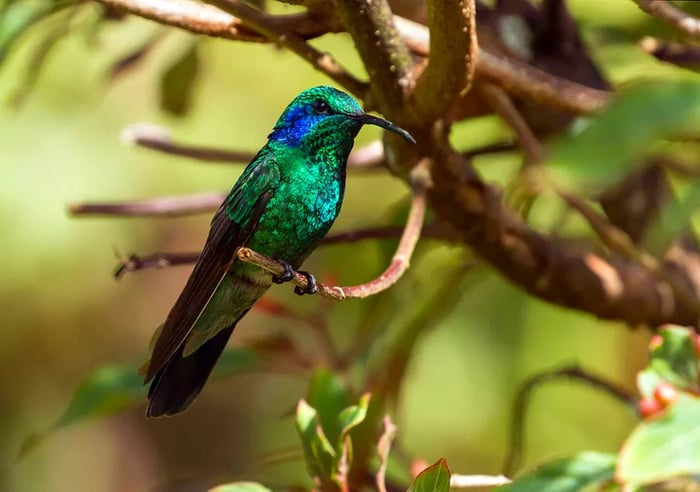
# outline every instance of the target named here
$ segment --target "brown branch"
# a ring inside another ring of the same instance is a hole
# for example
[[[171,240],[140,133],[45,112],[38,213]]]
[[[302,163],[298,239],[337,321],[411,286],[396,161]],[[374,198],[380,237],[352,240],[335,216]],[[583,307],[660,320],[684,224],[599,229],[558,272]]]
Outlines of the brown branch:
[[[684,34],[696,40],[700,40],[700,19],[695,18],[690,14],[677,7],[668,0],[634,0],[641,10],[670,25]]]
[[[350,74],[329,55],[321,52],[307,44],[305,40],[336,30],[331,24],[322,22],[311,13],[280,16],[269,15],[251,8],[241,11],[246,15],[254,11],[250,18],[242,19],[211,5],[202,4],[191,0],[95,0],[112,8],[156,21],[162,24],[184,29],[194,33],[234,40],[254,42],[274,42],[286,47],[308,61],[318,70],[326,74],[338,84],[359,97],[365,93],[367,85]],[[237,4],[241,2],[231,2]]]
[[[456,239],[469,245],[508,279],[534,295],[550,302],[590,313],[601,318],[621,320],[634,325],[643,324],[654,326],[670,322],[686,325],[695,325],[700,314],[677,299],[667,281],[659,280],[656,274],[638,263],[625,260],[606,260],[594,254],[563,246],[555,240],[530,229],[502,203],[500,194],[477,178],[470,170],[468,162],[445,143],[440,145],[436,143],[434,160],[442,164],[431,169],[434,186],[429,192],[430,203],[437,216],[445,225],[450,227]],[[664,274],[680,277],[674,281],[682,285],[684,272],[669,269]]]
[[[168,131],[162,127],[146,123],[137,123],[124,128],[121,135],[121,139],[123,143],[158,151],[166,154],[196,159],[205,162],[225,162],[246,163],[251,161],[255,154],[250,152],[225,150],[198,146],[188,145],[173,141]]]
[[[398,34],[390,8],[386,0],[334,0],[337,14],[347,31],[352,37],[359,54],[369,75],[371,96],[370,107],[381,104],[380,111],[398,124],[401,118],[396,118],[398,112],[403,108],[405,91],[410,84],[410,69],[412,64],[408,50],[403,40]]]
[[[252,161],[255,154],[243,151],[228,150],[197,146],[177,142],[172,139],[167,129],[148,123],[137,123],[123,129],[121,139],[125,144],[138,146],[172,155],[191,158],[206,162],[222,162],[245,163]],[[385,161],[382,141],[376,140],[352,152],[348,158],[347,167],[358,169],[373,169],[382,167]]]
[[[575,114],[586,114],[601,110],[609,101],[611,94],[605,91],[597,90],[550,74],[523,62],[500,56],[480,47],[477,55],[476,76],[488,78],[511,93],[550,107]],[[395,24],[412,52],[422,56],[428,56],[430,39],[427,27],[395,15]]]
[[[512,129],[525,156],[525,165],[533,164],[541,161],[543,156],[543,152],[541,144],[530,128],[527,122],[515,106],[509,95],[500,86],[486,82],[481,82],[478,87],[480,93],[486,102]]]
[[[426,67],[417,80],[411,98],[417,121],[427,121],[431,122],[443,117],[458,97],[464,96],[472,85],[477,59],[478,48],[476,26],[476,9],[474,0],[429,0],[428,5],[428,21],[430,32],[430,56]]]
[[[568,379],[583,382],[609,395],[627,405],[631,406],[635,404],[637,400],[636,394],[619,385],[611,382],[597,375],[589,373],[575,365],[537,374],[524,382],[521,386],[515,400],[511,419],[510,442],[502,471],[505,475],[510,476],[516,471],[521,458],[525,435],[524,424],[530,400],[534,390],[545,383],[561,379]]]
[[[201,194],[178,197],[163,197],[152,199],[134,201],[79,203],[68,203],[68,214],[75,216],[100,215],[141,217],[160,217],[165,216],[169,217],[189,215],[217,210],[227,193],[201,193]]]
[[[126,258],[119,258],[119,262],[114,272],[114,277],[118,279],[128,272],[133,272],[145,269],[159,268],[164,268],[189,264],[193,264],[198,260],[200,253],[156,253],[152,255],[144,256],[140,256],[133,254]]]
[[[272,41],[288,49],[307,61],[318,70],[326,74],[337,83],[358,97],[363,98],[367,90],[367,84],[359,80],[346,71],[330,54],[321,52],[310,45],[298,35],[292,31],[283,29],[271,21],[271,16],[238,0],[207,0],[207,1],[236,16],[246,25]]]

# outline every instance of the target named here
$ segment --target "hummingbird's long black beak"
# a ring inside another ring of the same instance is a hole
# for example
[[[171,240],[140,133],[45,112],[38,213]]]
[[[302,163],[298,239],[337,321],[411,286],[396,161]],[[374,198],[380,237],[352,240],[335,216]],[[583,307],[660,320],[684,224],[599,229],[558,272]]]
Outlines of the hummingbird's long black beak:
[[[348,114],[349,117],[364,124],[374,125],[395,133],[412,143],[416,145],[416,142],[412,135],[405,130],[401,128],[389,121],[366,113],[358,113],[354,114]]]

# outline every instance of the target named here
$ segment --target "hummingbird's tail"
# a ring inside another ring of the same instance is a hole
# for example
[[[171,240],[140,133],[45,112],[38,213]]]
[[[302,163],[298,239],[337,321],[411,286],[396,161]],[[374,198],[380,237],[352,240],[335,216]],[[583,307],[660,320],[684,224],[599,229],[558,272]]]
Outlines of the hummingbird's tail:
[[[228,341],[237,322],[222,330],[189,356],[183,357],[184,342],[165,365],[155,376],[150,386],[148,394],[149,403],[145,415],[150,418],[175,415],[184,411],[190,406],[202,389]]]

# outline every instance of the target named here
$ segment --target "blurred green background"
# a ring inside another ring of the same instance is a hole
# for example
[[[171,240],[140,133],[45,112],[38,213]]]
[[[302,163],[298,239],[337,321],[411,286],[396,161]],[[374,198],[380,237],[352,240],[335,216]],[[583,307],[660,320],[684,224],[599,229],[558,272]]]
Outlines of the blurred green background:
[[[273,47],[206,39],[192,111],[184,118],[169,117],[159,109],[158,83],[163,70],[193,39],[185,33],[172,32],[138,69],[108,85],[105,74],[115,61],[152,34],[155,25],[138,18],[100,31],[97,46],[81,33],[64,38],[47,62],[35,89],[19,109],[5,103],[0,110],[0,312],[4,313],[0,341],[0,490],[35,491],[94,491],[153,490],[166,484],[204,479],[216,483],[236,476],[276,483],[306,483],[302,460],[265,469],[253,466],[257,457],[298,443],[292,420],[285,416],[307,389],[306,379],[287,375],[248,374],[210,383],[188,413],[169,420],[145,420],[143,404],[106,419],[88,420],[54,432],[17,463],[21,442],[30,434],[48,430],[63,413],[79,383],[99,367],[110,364],[134,364],[146,359],[150,335],[165,316],[189,274],[189,267],[136,273],[114,281],[115,253],[198,250],[206,237],[209,215],[178,219],[69,218],[66,211],[67,202],[133,199],[216,190],[228,191],[242,166],[204,164],[123,146],[118,139],[122,127],[147,120],[168,127],[176,138],[197,144],[254,151],[260,147],[282,108],[302,89],[329,81],[290,54]],[[636,371],[644,365],[648,333],[542,303],[513,287],[486,268],[455,288],[464,289],[455,308],[422,336],[408,370],[404,391],[393,415],[403,450],[430,463],[443,456],[458,473],[498,473],[505,453],[511,403],[519,383],[538,371],[576,362],[631,388]],[[556,384],[538,391],[527,424],[526,466],[562,453],[585,449],[615,452],[637,419],[628,409],[587,388],[573,384]],[[630,1],[569,1],[604,72],[617,84],[645,76],[664,76],[667,70],[623,37],[641,31],[648,20]],[[393,205],[408,193],[404,184],[383,173],[350,174],[343,211],[333,231],[388,223]],[[463,250],[428,241],[412,271],[384,300],[400,319],[463,258]],[[306,264],[312,272],[335,274],[342,285],[366,281],[383,269],[388,243],[369,242],[320,248]],[[7,99],[21,82],[38,35],[28,35],[0,71],[0,98]],[[494,116],[459,125],[454,131],[454,144],[465,149],[509,134]],[[230,344],[237,345],[283,330],[299,330],[296,324],[254,312],[238,326]],[[366,300],[332,305],[331,328],[341,342],[353,333]],[[362,71],[348,37],[333,36],[314,43],[334,53],[356,74]],[[512,155],[477,162],[488,179],[506,182],[520,163]],[[319,304],[319,298],[292,296],[290,286],[272,287],[270,295],[307,312]],[[375,129],[362,130],[358,146],[379,137]],[[620,42],[600,42],[612,32],[624,35]],[[550,209],[537,212],[548,218]]]

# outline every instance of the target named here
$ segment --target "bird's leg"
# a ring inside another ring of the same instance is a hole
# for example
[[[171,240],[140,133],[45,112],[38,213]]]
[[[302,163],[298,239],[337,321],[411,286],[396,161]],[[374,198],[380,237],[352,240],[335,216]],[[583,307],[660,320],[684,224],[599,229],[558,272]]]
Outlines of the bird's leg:
[[[276,261],[284,267],[284,272],[280,275],[272,275],[272,281],[277,284],[282,284],[291,281],[294,277],[294,271],[290,264],[282,260],[277,259]]]
[[[297,272],[307,278],[307,285],[304,289],[296,285],[293,292],[298,295],[310,294],[314,294],[318,292],[318,288],[316,280],[314,276],[310,272],[306,271],[299,271]]]

